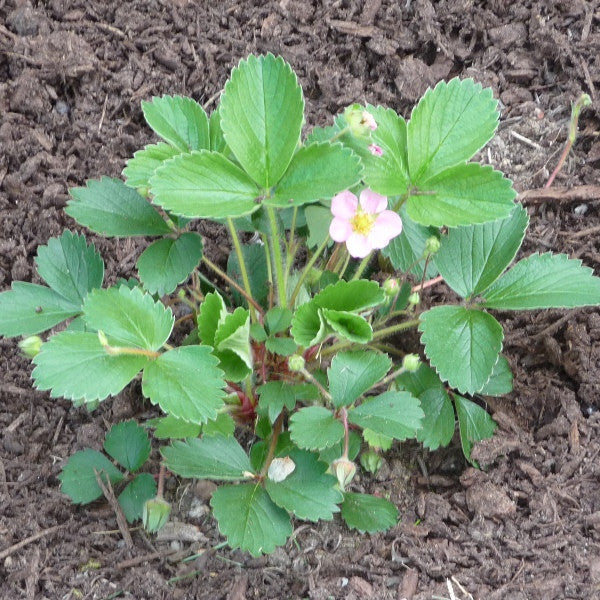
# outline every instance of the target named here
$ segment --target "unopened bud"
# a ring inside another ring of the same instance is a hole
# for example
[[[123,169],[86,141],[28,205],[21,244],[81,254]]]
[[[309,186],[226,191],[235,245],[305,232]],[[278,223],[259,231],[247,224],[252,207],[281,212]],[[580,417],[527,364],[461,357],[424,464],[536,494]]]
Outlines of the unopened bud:
[[[391,278],[385,281],[382,286],[384,292],[386,296],[391,297],[395,296],[400,290],[400,285],[397,279]]]
[[[420,302],[420,296],[418,292],[414,292],[409,295],[408,300],[408,304],[413,306],[417,306]]]
[[[382,465],[383,461],[380,455],[376,451],[368,450],[370,451],[363,452],[360,457],[361,466],[368,472],[374,474],[378,472]]]
[[[435,254],[439,251],[441,244],[440,239],[436,236],[431,236],[426,240],[425,247],[425,254]]]
[[[402,367],[408,372],[413,373],[417,371],[421,363],[419,355],[415,354],[408,354],[403,357]]]
[[[345,458],[336,459],[332,464],[332,469],[337,479],[342,491],[345,491],[346,486],[352,482],[356,472],[356,464]]]
[[[168,521],[171,510],[171,505],[161,497],[156,497],[146,501],[143,507],[143,513],[142,518],[144,527],[147,532],[152,533],[156,532],[162,528],[166,523]]]
[[[25,356],[30,358],[34,358],[39,352],[43,343],[42,339],[39,336],[35,335],[34,336],[30,336],[20,341],[18,345],[20,349]]]
[[[344,112],[344,115],[350,131],[355,137],[362,138],[369,138],[372,131],[377,130],[377,124],[374,118],[365,108],[358,104],[354,104],[347,107]]]
[[[288,357],[288,366],[289,370],[293,372],[297,372],[302,371],[305,367],[305,359],[300,355],[296,354]]]

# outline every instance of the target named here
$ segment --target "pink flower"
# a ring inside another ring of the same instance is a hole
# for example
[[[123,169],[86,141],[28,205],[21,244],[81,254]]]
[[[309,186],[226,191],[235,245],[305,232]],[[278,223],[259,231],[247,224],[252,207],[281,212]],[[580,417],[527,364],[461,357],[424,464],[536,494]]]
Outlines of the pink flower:
[[[377,156],[379,156],[378,157],[383,155],[383,150],[382,148],[375,144],[369,144],[368,149],[372,155]]]
[[[333,197],[331,205],[331,210],[334,217],[330,225],[329,232],[332,239],[337,242],[345,242],[350,256],[357,258],[365,258],[373,249],[380,249],[388,245],[390,241],[402,232],[402,221],[398,214],[387,209],[387,198],[376,193],[369,189],[364,189],[360,194],[360,201],[348,190],[342,192]]]

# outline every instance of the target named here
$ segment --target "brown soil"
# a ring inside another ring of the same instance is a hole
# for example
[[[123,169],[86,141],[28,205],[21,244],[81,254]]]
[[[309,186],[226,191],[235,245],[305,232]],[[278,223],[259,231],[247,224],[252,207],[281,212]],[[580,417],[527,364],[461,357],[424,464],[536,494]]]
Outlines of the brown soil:
[[[32,280],[36,247],[74,224],[63,213],[68,188],[103,174],[117,176],[132,153],[153,138],[141,119],[140,100],[165,93],[190,95],[202,102],[212,101],[234,65],[250,51],[282,54],[294,67],[306,92],[309,125],[323,124],[353,100],[387,104],[407,116],[414,101],[435,81],[457,75],[491,85],[502,102],[501,130],[482,157],[510,175],[519,191],[541,188],[555,164],[566,135],[570,102],[586,91],[595,102],[582,116],[579,141],[553,187],[574,187],[569,193],[526,200],[532,224],[523,250],[568,252],[598,271],[600,219],[597,188],[578,188],[599,182],[600,152],[597,91],[600,81],[600,9],[597,0],[532,0],[521,2],[458,0],[283,0],[277,1],[101,0],[0,0],[0,284],[4,290],[16,279]],[[134,549],[124,547],[110,509],[100,503],[90,508],[74,508],[59,491],[57,477],[65,458],[85,446],[99,447],[109,425],[125,417],[145,417],[137,389],[105,403],[93,415],[30,389],[30,364],[18,354],[15,341],[0,340],[0,599],[159,598],[251,599],[327,598],[427,599],[451,596],[447,578],[457,599],[600,599],[600,315],[597,310],[500,315],[506,327],[505,349],[516,376],[515,392],[489,406],[500,426],[498,435],[474,450],[486,472],[466,468],[457,446],[427,455],[411,444],[396,449],[375,479],[363,475],[357,485],[389,493],[401,510],[401,523],[386,535],[362,536],[348,531],[339,520],[318,526],[299,524],[294,541],[269,556],[254,560],[244,553],[210,548],[222,541],[206,508],[208,486],[182,487],[170,480],[178,520],[194,525],[185,539],[158,540],[134,531]],[[144,242],[94,239],[105,257],[109,282],[131,274]],[[220,238],[207,228],[208,245],[217,252]],[[37,534],[41,536],[15,550],[11,546]],[[196,552],[199,556],[188,563],[180,559]]]

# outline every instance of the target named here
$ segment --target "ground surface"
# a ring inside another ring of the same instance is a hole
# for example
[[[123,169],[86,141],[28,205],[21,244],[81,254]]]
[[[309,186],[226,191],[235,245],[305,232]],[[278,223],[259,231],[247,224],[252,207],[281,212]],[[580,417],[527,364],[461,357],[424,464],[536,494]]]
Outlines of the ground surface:
[[[597,1],[547,0],[518,2],[458,0],[312,0],[190,2],[186,0],[51,0],[28,3],[0,0],[0,289],[7,289],[13,280],[30,280],[36,247],[74,224],[63,213],[68,188],[103,174],[118,176],[130,154],[153,138],[142,122],[140,100],[165,93],[181,93],[207,103],[222,87],[231,68],[250,52],[279,52],[293,65],[304,87],[310,125],[326,123],[332,114],[354,100],[388,104],[406,116],[425,88],[443,77],[468,76],[492,87],[502,103],[501,132],[482,156],[511,177],[520,192],[541,187],[555,164],[566,134],[570,102],[586,91],[596,102],[582,117],[577,147],[553,186],[573,188],[550,199],[538,196],[525,202],[532,220],[524,251],[563,251],[580,258],[600,274],[600,203],[597,189],[579,187],[599,183],[600,151],[597,92],[600,81],[600,9]],[[88,445],[98,447],[111,422],[145,415],[135,390],[104,405],[91,415],[30,389],[30,364],[18,355],[14,341],[0,340],[0,599],[185,598],[230,599],[334,598],[427,599],[450,596],[445,579],[453,577],[456,598],[528,600],[600,598],[600,314],[592,309],[568,313],[557,311],[501,317],[506,327],[505,350],[517,377],[514,394],[489,406],[500,426],[498,436],[476,449],[478,459],[489,466],[485,473],[466,468],[456,447],[429,455],[410,445],[396,449],[376,479],[363,476],[357,485],[388,491],[401,510],[401,524],[384,535],[362,537],[347,530],[339,521],[314,527],[299,524],[295,542],[267,557],[253,560],[242,552],[208,551],[186,564],[180,558],[207,549],[221,541],[204,504],[210,491],[206,486],[170,489],[177,499],[176,517],[193,525],[194,541],[156,541],[135,531],[133,552],[123,547],[111,512],[104,504],[85,509],[73,508],[59,492],[57,474],[68,455]],[[130,274],[143,243],[94,239],[107,261],[108,282]],[[4,550],[38,532],[43,536],[17,550]],[[216,253],[219,239],[208,229],[208,243]],[[161,554],[142,564],[134,560],[157,552]],[[422,457],[427,475],[417,465]],[[432,294],[444,295],[443,285]]]

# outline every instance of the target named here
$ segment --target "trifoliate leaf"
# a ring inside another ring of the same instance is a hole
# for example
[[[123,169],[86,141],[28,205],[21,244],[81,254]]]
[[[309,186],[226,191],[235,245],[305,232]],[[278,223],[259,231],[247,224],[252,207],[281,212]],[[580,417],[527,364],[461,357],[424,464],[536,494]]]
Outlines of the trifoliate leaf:
[[[476,466],[478,466],[476,462],[471,459],[471,453],[474,443],[492,437],[497,426],[488,413],[482,408],[473,402],[455,394],[454,398],[459,424],[461,443],[464,454],[467,460]]]
[[[260,414],[267,414],[272,424],[284,408],[291,412],[295,407],[298,401],[309,400],[316,400],[319,396],[317,388],[311,384],[292,384],[282,381],[270,381],[257,388],[257,393],[260,397],[258,407]]]
[[[435,450],[441,446],[443,447],[449,444],[453,436],[455,428],[455,419],[453,407],[449,397],[445,389],[436,387],[432,387],[420,393],[419,398],[425,416],[422,422],[422,426],[417,433],[417,440],[423,443],[423,445],[431,450]]]
[[[137,189],[148,190],[149,186],[149,181],[156,170],[159,167],[167,160],[179,155],[181,151],[175,147],[162,142],[157,144],[148,145],[142,150],[135,152],[133,158],[129,159],[123,173],[126,178],[127,185]]]
[[[138,519],[142,518],[144,504],[149,500],[155,497],[157,493],[157,485],[153,476],[148,473],[142,473],[135,477],[125,488],[118,497],[118,501],[128,522],[132,523]]]
[[[112,426],[112,427],[105,437],[104,450],[125,469],[131,471],[136,471],[145,463],[149,456],[151,451],[151,445],[147,434],[145,430],[133,421],[125,421]]]
[[[362,533],[373,533],[386,530],[396,525],[398,518],[398,511],[396,507],[386,499],[365,494],[345,492],[344,495],[344,500],[341,506],[341,514],[343,519],[350,528],[355,529]]]
[[[513,375],[511,371],[510,366],[507,360],[504,356],[500,355],[499,359],[495,365],[490,378],[479,393],[488,396],[501,396],[510,393],[513,389]]]
[[[344,433],[344,428],[341,422],[334,418],[332,412],[324,407],[316,406],[309,406],[301,409],[294,413],[290,419],[290,423],[289,427],[291,438],[298,447],[310,450],[321,450],[333,445],[343,437]]]
[[[154,436],[157,439],[181,439],[197,437],[200,433],[202,426],[179,419],[171,415],[164,417],[155,419],[146,422],[146,426],[155,427]]]

